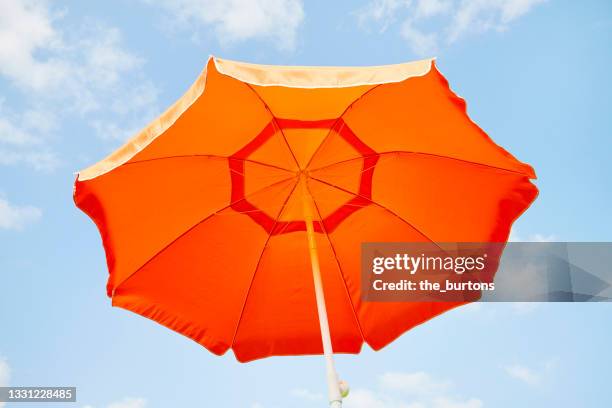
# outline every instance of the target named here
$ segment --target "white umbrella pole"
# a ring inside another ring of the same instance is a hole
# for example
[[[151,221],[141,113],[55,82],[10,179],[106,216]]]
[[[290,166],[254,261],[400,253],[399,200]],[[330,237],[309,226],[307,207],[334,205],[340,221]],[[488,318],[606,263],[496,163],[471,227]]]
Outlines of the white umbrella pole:
[[[328,385],[329,399],[331,408],[342,408],[342,398],[338,376],[335,367],[327,313],[321,276],[313,222],[313,213],[310,195],[307,189],[305,179],[302,179],[303,208],[308,240],[309,251],[313,276],[318,314],[324,354],[326,362],[326,368]]]

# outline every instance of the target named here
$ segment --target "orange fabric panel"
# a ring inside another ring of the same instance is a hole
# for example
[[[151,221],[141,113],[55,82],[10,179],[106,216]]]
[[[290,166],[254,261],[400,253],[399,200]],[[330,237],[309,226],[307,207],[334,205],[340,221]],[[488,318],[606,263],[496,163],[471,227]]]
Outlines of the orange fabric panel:
[[[240,175],[244,176],[245,186],[245,195],[250,195],[262,189],[290,178],[294,178],[294,174],[288,171],[248,161],[244,161],[244,171],[233,170],[235,176]]]
[[[331,130],[327,128],[311,129],[301,129],[284,129],[283,132],[289,146],[294,153],[300,168],[305,168],[320,145]]]
[[[303,216],[303,211],[302,196],[300,190],[296,184],[296,188],[292,192],[288,198],[284,208],[278,220],[286,223],[291,222],[297,220],[302,220]],[[285,230],[289,227],[284,225],[282,226]],[[299,181],[296,178],[296,183]]]
[[[248,156],[249,160],[267,164],[291,171],[296,171],[298,168],[294,154],[288,144],[282,131],[277,127],[275,123],[270,123],[275,132],[266,140],[261,143],[250,143],[244,146],[235,156]]]
[[[205,88],[201,96],[177,119],[175,123],[162,134],[155,139],[143,150],[134,156],[130,161],[135,161],[161,157],[199,154],[208,155],[229,156],[236,152],[248,143],[264,129],[272,119],[271,115],[261,102],[257,94],[246,84],[217,72],[213,63],[209,61]],[[269,160],[274,161],[279,160],[274,156],[270,156]]]
[[[412,224],[435,242],[502,242],[507,239],[510,225],[537,195],[537,190],[525,175],[513,172],[448,158],[427,154],[392,153],[380,156],[375,168],[372,183],[372,201],[389,209]],[[312,177],[355,194],[359,193],[352,177],[348,177],[354,170],[355,163],[361,163],[361,158],[328,167],[311,173]]]
[[[355,196],[354,195],[336,188],[332,188],[327,184],[323,183],[311,178],[308,182],[308,189],[315,201],[317,210],[321,218],[326,219],[333,218],[338,212],[343,210],[343,206],[345,211],[353,211],[370,204],[362,202],[351,202]],[[332,227],[330,224],[328,227]]]
[[[313,278],[308,250],[306,233],[302,231],[272,236],[263,255],[253,282],[233,347],[236,356],[239,361],[247,361],[271,355],[322,354],[322,346],[314,292]],[[333,348],[335,352],[358,353],[361,347],[362,340],[356,318],[333,253],[325,237],[319,233],[317,239],[328,317],[333,323],[330,328]]]
[[[347,111],[343,119],[360,140],[378,153],[398,151],[421,152],[456,158],[520,172],[534,178],[534,173],[530,166],[520,162],[503,149],[495,144],[466,114],[465,102],[454,94],[449,88],[446,80],[434,67],[427,75],[408,79],[398,83],[380,85],[370,91]],[[324,145],[321,150],[329,148]]]
[[[227,160],[207,157],[183,157],[168,159],[160,159],[123,165],[112,172],[84,182],[77,181],[75,185],[75,203],[95,220],[103,238],[109,270],[108,294],[112,294],[116,282],[120,282],[133,271],[148,261],[151,256],[195,224],[212,213],[225,207],[230,203],[231,186]]]
[[[311,159],[309,166],[311,171],[337,163],[362,157],[358,149],[346,140],[339,131],[343,131],[347,128],[346,123],[338,121],[325,139],[321,143],[316,152]]]
[[[358,314],[365,341],[374,349],[380,349],[408,329],[430,318],[429,310],[438,306],[425,303],[412,303],[362,302],[361,297],[360,277],[361,271],[361,242],[423,242],[429,240],[409,223],[402,220],[395,214],[388,210],[377,205],[373,204],[361,209],[350,216],[329,233],[329,237],[341,266],[345,281]],[[449,308],[455,305],[440,303],[441,308],[445,305]]]
[[[234,211],[228,208],[200,223],[134,273],[115,290],[113,305],[130,310],[150,318],[197,341],[215,354],[224,354],[231,345],[254,268],[266,242],[267,235],[245,215],[230,214]],[[227,245],[227,234],[232,234],[235,246]]]

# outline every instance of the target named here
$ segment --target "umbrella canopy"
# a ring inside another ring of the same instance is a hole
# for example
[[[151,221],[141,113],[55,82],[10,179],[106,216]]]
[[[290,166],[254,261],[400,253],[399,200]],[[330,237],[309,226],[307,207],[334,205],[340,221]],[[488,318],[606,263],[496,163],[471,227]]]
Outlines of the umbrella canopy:
[[[107,290],[113,305],[141,314],[192,339],[217,355],[232,349],[240,362],[276,355],[320,354],[323,350],[309,250],[316,246],[334,353],[358,353],[365,342],[377,351],[411,328],[457,305],[453,303],[363,302],[360,294],[360,245],[365,241],[449,242],[453,241],[506,242],[512,223],[537,196],[534,171],[494,143],[467,115],[465,102],[453,93],[432,60],[377,67],[353,68],[263,66],[210,58],[206,68],[189,91],[172,107],[112,155],[77,175],[74,196],[77,206],[93,219],[101,233],[109,270]],[[307,239],[309,225],[312,241]]]

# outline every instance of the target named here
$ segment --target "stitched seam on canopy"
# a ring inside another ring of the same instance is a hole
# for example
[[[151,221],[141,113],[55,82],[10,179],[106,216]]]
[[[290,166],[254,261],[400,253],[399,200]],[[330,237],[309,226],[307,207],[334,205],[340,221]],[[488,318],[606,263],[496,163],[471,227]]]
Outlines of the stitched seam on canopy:
[[[143,264],[119,282],[113,287],[113,292],[129,279],[151,262],[159,255],[171,246],[177,241],[205,222],[221,212],[233,206],[237,203],[271,188],[294,179],[296,177],[290,177],[274,183],[273,183],[245,196],[238,200],[236,200],[206,216],[188,229],[175,238],[158,251]]]
[[[239,80],[234,78],[249,88],[255,95],[264,106],[272,118],[272,123],[273,121],[275,127],[279,130],[288,149],[291,154],[297,168],[300,168],[299,163],[293,151],[290,146],[286,137],[276,118],[275,114],[274,114],[269,106],[257,91],[248,83]],[[234,77],[229,76],[232,78]]]
[[[357,314],[355,308],[351,294],[350,294],[344,274],[334,246],[328,233],[324,225],[323,219],[321,213],[314,197],[311,193],[308,185],[307,188],[312,199],[316,210],[319,217],[322,230],[327,239],[332,251],[335,260],[338,267],[338,271],[344,287],[357,325],[362,341],[365,341],[365,337]]]
[[[286,171],[291,173],[295,173],[294,171],[286,168],[254,160],[223,156],[218,155],[204,154],[191,154],[187,155],[166,156],[157,158],[145,159],[137,161],[124,163],[127,165],[131,165],[141,163],[146,163],[154,161],[170,159],[176,159],[196,157],[203,158],[225,160],[234,160],[244,162],[248,162],[264,166]]]
[[[183,158],[190,157],[188,156],[181,157],[177,156],[175,157],[169,157],[158,159],[153,159],[145,161],[145,163],[149,163],[151,161],[161,160],[166,159],[170,159]],[[233,169],[230,167],[229,172],[230,170],[230,174],[236,174],[240,175],[244,177],[245,173],[243,172],[237,171]],[[290,171],[276,166],[276,170],[286,171],[287,173],[296,174],[292,171]],[[260,164],[261,163],[254,162],[247,160],[236,159],[237,161],[244,162],[248,162]],[[142,162],[135,162],[133,163],[129,163],[125,164],[125,166],[133,164],[137,164]],[[253,177],[256,178],[270,178],[270,176],[263,177],[259,176],[261,177]],[[211,159],[214,157],[206,157],[205,158]],[[228,158],[228,162],[232,160],[231,158]],[[199,156],[194,156],[197,157]],[[270,166],[265,166],[268,167]]]
[[[288,202],[296,188],[300,180],[298,179],[290,192],[284,202],[280,210],[275,219],[274,226],[271,228],[254,270],[244,301],[242,306],[241,311],[230,345],[232,349],[238,333],[246,306],[250,295],[252,290],[252,287],[256,277],[256,275],[265,252],[268,247],[268,244],[272,236],[272,233],[276,227],[285,208]]]
[[[358,197],[362,198],[366,200],[388,212],[402,221],[412,228],[420,234],[431,242],[437,245],[436,243],[419,229],[415,226],[399,215],[393,211],[379,203],[378,203],[367,197],[350,191],[338,186],[320,179],[316,178],[311,175],[310,178],[317,181],[325,184],[331,187],[352,195]]]
[[[326,136],[321,142],[310,158],[308,162],[304,168],[308,169],[310,165],[323,146],[327,141],[331,135],[334,129],[347,112],[359,101],[372,91],[376,89],[383,84],[382,83],[376,85],[369,89],[365,91],[351,102],[349,104],[336,120],[335,120]],[[345,126],[344,122],[341,126]]]
[[[368,155],[360,156],[336,162],[310,170],[310,172],[316,172],[349,162],[364,159],[370,157],[396,154],[397,155],[412,155],[410,154],[427,156],[432,158],[452,160],[468,164],[485,167],[496,170],[501,170],[529,177],[531,176],[529,174],[518,171],[490,165],[485,163],[476,162],[459,158],[432,153],[413,151],[389,151]]]

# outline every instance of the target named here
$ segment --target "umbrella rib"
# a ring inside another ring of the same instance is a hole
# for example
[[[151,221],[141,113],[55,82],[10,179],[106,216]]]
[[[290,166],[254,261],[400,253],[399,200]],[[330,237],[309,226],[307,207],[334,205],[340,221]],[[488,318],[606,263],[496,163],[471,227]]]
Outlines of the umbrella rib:
[[[338,258],[337,253],[325,226],[323,222],[321,221],[320,224],[324,234],[325,235],[330,246],[336,262],[340,276],[348,298],[351,305],[351,309],[358,327],[359,332],[362,339],[362,342],[366,340],[357,314],[353,302],[343,271]],[[312,199],[316,210],[320,220],[324,220],[323,219],[315,198],[310,192],[310,189],[307,185],[307,188]]]
[[[332,131],[339,122],[350,109],[359,101],[372,91],[384,84],[382,83],[378,84],[367,90],[356,98],[351,102],[334,122],[325,137],[321,142],[310,158],[305,168],[309,168],[309,167],[312,162],[314,158],[329,138],[332,133]]]
[[[113,292],[129,279],[141,270],[151,262],[159,255],[171,246],[177,241],[208,220],[217,215],[222,211],[232,207],[234,205],[266,190],[291,180],[295,177],[290,177],[264,187],[239,199],[234,201],[223,207],[218,209],[206,216],[172,240],[152,256],[144,263],[119,282],[113,287]]]
[[[269,106],[257,91],[253,87],[251,84],[245,82],[239,81],[250,89],[264,106],[272,118],[272,123],[273,121],[275,127],[279,130],[288,149],[291,154],[294,161],[297,167],[300,168],[299,163],[294,153],[289,144],[287,139],[274,114]]]
[[[245,296],[237,324],[230,344],[230,348],[233,347],[235,340],[239,330],[249,297],[251,293],[252,287],[258,270],[264,254],[267,248],[275,228],[288,202],[296,188],[298,184],[298,180],[293,187],[284,202],[282,206],[275,219],[273,227],[270,230],[259,257],[252,275],[247,292]]]
[[[433,243],[437,245],[434,240],[433,240],[425,234],[422,231],[395,212],[381,204],[365,196],[352,192],[341,187],[320,179],[316,178],[311,175],[310,178],[312,179],[349,194],[366,200],[388,212],[402,221],[412,228],[428,240]]]
[[[367,155],[364,155],[340,161],[310,170],[310,172],[320,171],[328,168],[347,163],[352,161],[387,155],[421,155],[438,159],[445,159],[452,160],[468,164],[514,173],[529,177],[530,175],[516,170],[512,170],[487,164],[444,155],[432,153],[415,151],[388,151],[384,152]]]
[[[224,160],[232,160],[244,162],[248,162],[289,172],[294,174],[294,171],[278,166],[254,160],[248,159],[230,157],[218,155],[202,154],[190,154],[188,155],[184,155],[168,156],[156,158],[146,159],[130,162],[125,163],[122,165],[129,165],[152,162],[153,161],[172,159],[190,158],[195,157]]]

